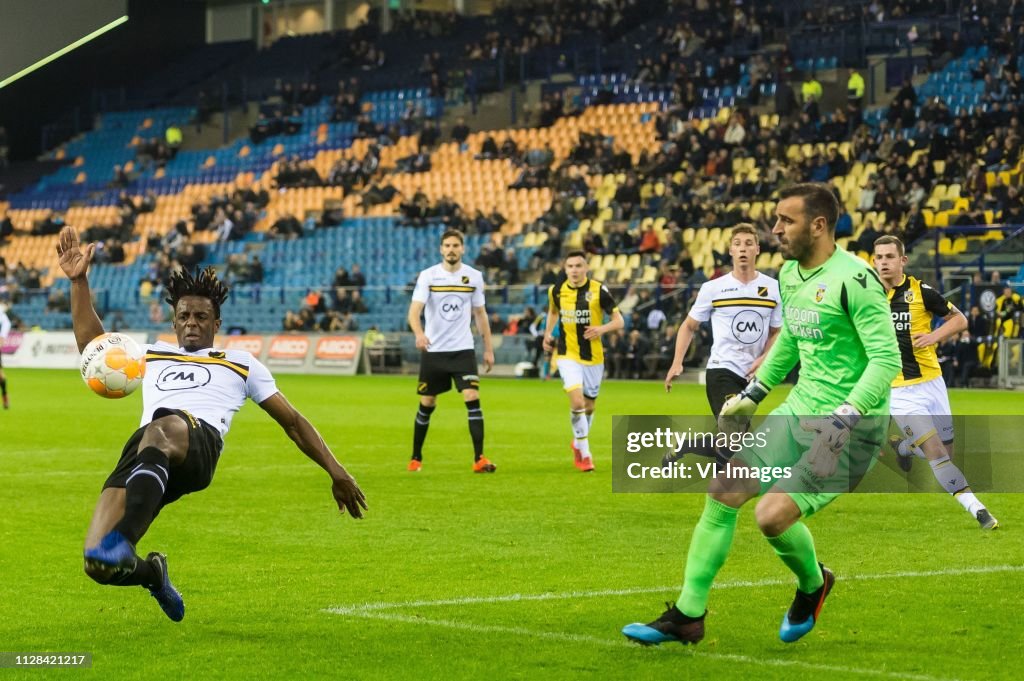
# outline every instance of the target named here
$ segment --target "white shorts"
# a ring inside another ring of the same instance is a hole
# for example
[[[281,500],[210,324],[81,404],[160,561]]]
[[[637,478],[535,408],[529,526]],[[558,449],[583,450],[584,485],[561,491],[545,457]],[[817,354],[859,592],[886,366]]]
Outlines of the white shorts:
[[[582,388],[583,394],[586,398],[597,399],[603,377],[604,369],[604,364],[586,365],[571,359],[559,357],[557,361],[557,367],[563,381],[564,390],[568,393],[576,389]]]
[[[893,387],[891,394],[891,402],[890,411],[893,419],[906,437],[913,438],[914,445],[919,445],[928,439],[932,434],[938,434],[943,443],[953,442],[954,436],[953,424],[947,390],[942,376],[924,382],[907,386]]]

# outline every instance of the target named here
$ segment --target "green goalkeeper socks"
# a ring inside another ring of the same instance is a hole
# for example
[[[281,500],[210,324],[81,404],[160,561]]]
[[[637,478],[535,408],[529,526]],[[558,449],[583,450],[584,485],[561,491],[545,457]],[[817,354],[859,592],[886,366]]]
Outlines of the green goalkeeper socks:
[[[791,571],[797,576],[799,590],[805,593],[812,593],[823,585],[823,576],[817,559],[812,536],[806,525],[798,521],[779,536],[766,538],[777,554]]]
[[[715,500],[709,495],[706,499],[705,507],[692,535],[685,568],[683,588],[676,605],[681,612],[690,617],[699,617],[705,614],[710,589],[715,578],[725,561],[730,550],[737,522],[738,510]]]

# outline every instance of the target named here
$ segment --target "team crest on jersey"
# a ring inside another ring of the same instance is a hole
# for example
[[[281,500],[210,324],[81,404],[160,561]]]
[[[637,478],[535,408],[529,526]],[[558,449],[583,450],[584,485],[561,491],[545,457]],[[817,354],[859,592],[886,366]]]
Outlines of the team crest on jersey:
[[[590,303],[592,300],[592,294],[589,290],[585,292],[584,297],[587,303]]]
[[[909,425],[904,428],[904,431],[907,437],[913,437],[914,433],[913,428]]]
[[[210,351],[209,354],[210,357],[216,359],[225,359],[226,355],[223,351]]]
[[[815,296],[815,303],[821,303],[826,293],[827,287],[825,283],[819,283]]]
[[[910,290],[905,291],[903,296],[904,302],[909,304],[914,302],[914,291]]]
[[[757,290],[757,293],[759,297],[767,297],[769,292],[768,287],[764,286],[759,286]]]
[[[463,275],[461,279],[462,284],[469,284],[470,280],[469,276]]]

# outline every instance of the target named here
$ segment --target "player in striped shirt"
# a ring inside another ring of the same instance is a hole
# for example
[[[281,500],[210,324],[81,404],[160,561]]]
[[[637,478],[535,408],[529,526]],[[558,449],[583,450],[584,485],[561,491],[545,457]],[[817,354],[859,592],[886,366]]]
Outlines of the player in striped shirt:
[[[589,439],[595,406],[603,377],[604,361],[602,335],[624,328],[624,320],[607,288],[603,283],[589,278],[586,254],[582,251],[572,251],[566,255],[564,263],[566,279],[550,287],[548,293],[549,302],[544,347],[546,351],[555,351],[558,367],[570,404],[570,417],[574,438],[571,446],[574,456],[574,464],[581,472],[591,472],[594,468]],[[602,323],[606,315],[611,319],[607,323]],[[557,341],[554,335],[557,328]]]
[[[901,468],[909,472],[914,455],[927,459],[937,480],[984,529],[997,529],[998,522],[972,491],[963,473],[952,460],[954,433],[949,399],[935,347],[948,338],[956,337],[969,326],[966,317],[937,291],[904,272],[907,259],[902,241],[894,235],[884,235],[874,242],[873,263],[887,292],[902,363],[901,372],[892,382],[891,414],[904,437],[892,436],[890,443],[897,452]],[[933,330],[934,317],[939,317],[943,322]]]

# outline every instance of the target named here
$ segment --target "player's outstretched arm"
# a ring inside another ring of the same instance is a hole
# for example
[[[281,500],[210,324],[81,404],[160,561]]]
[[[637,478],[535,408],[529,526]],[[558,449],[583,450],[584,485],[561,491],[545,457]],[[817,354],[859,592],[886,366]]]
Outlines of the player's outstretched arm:
[[[71,292],[70,296],[72,321],[77,344],[80,352],[95,338],[105,332],[93,305],[87,275],[95,250],[95,244],[89,244],[83,252],[80,246],[78,234],[72,226],[65,226],[60,233],[56,249],[61,269],[71,282]]]
[[[799,360],[799,349],[796,339],[789,331],[784,323],[774,342],[768,350],[765,359],[756,373],[756,378],[764,385],[771,389],[783,381],[796,365]]]
[[[756,358],[748,371],[746,378],[751,379],[756,375],[756,373],[767,357],[779,334],[781,327],[769,327],[768,336],[764,350],[759,357]]]
[[[672,364],[668,370],[664,380],[664,384],[666,392],[670,392],[674,378],[680,375],[684,372],[684,360],[689,347],[695,334],[699,328],[699,323],[694,318],[687,315],[678,329],[674,352],[674,356]]]
[[[304,453],[328,473],[332,480],[332,493],[340,511],[347,512],[354,518],[362,518],[362,512],[367,506],[364,494],[354,479],[334,456],[322,437],[311,423],[289,403],[282,393],[278,392],[260,403],[260,407],[273,417],[298,447]]]

